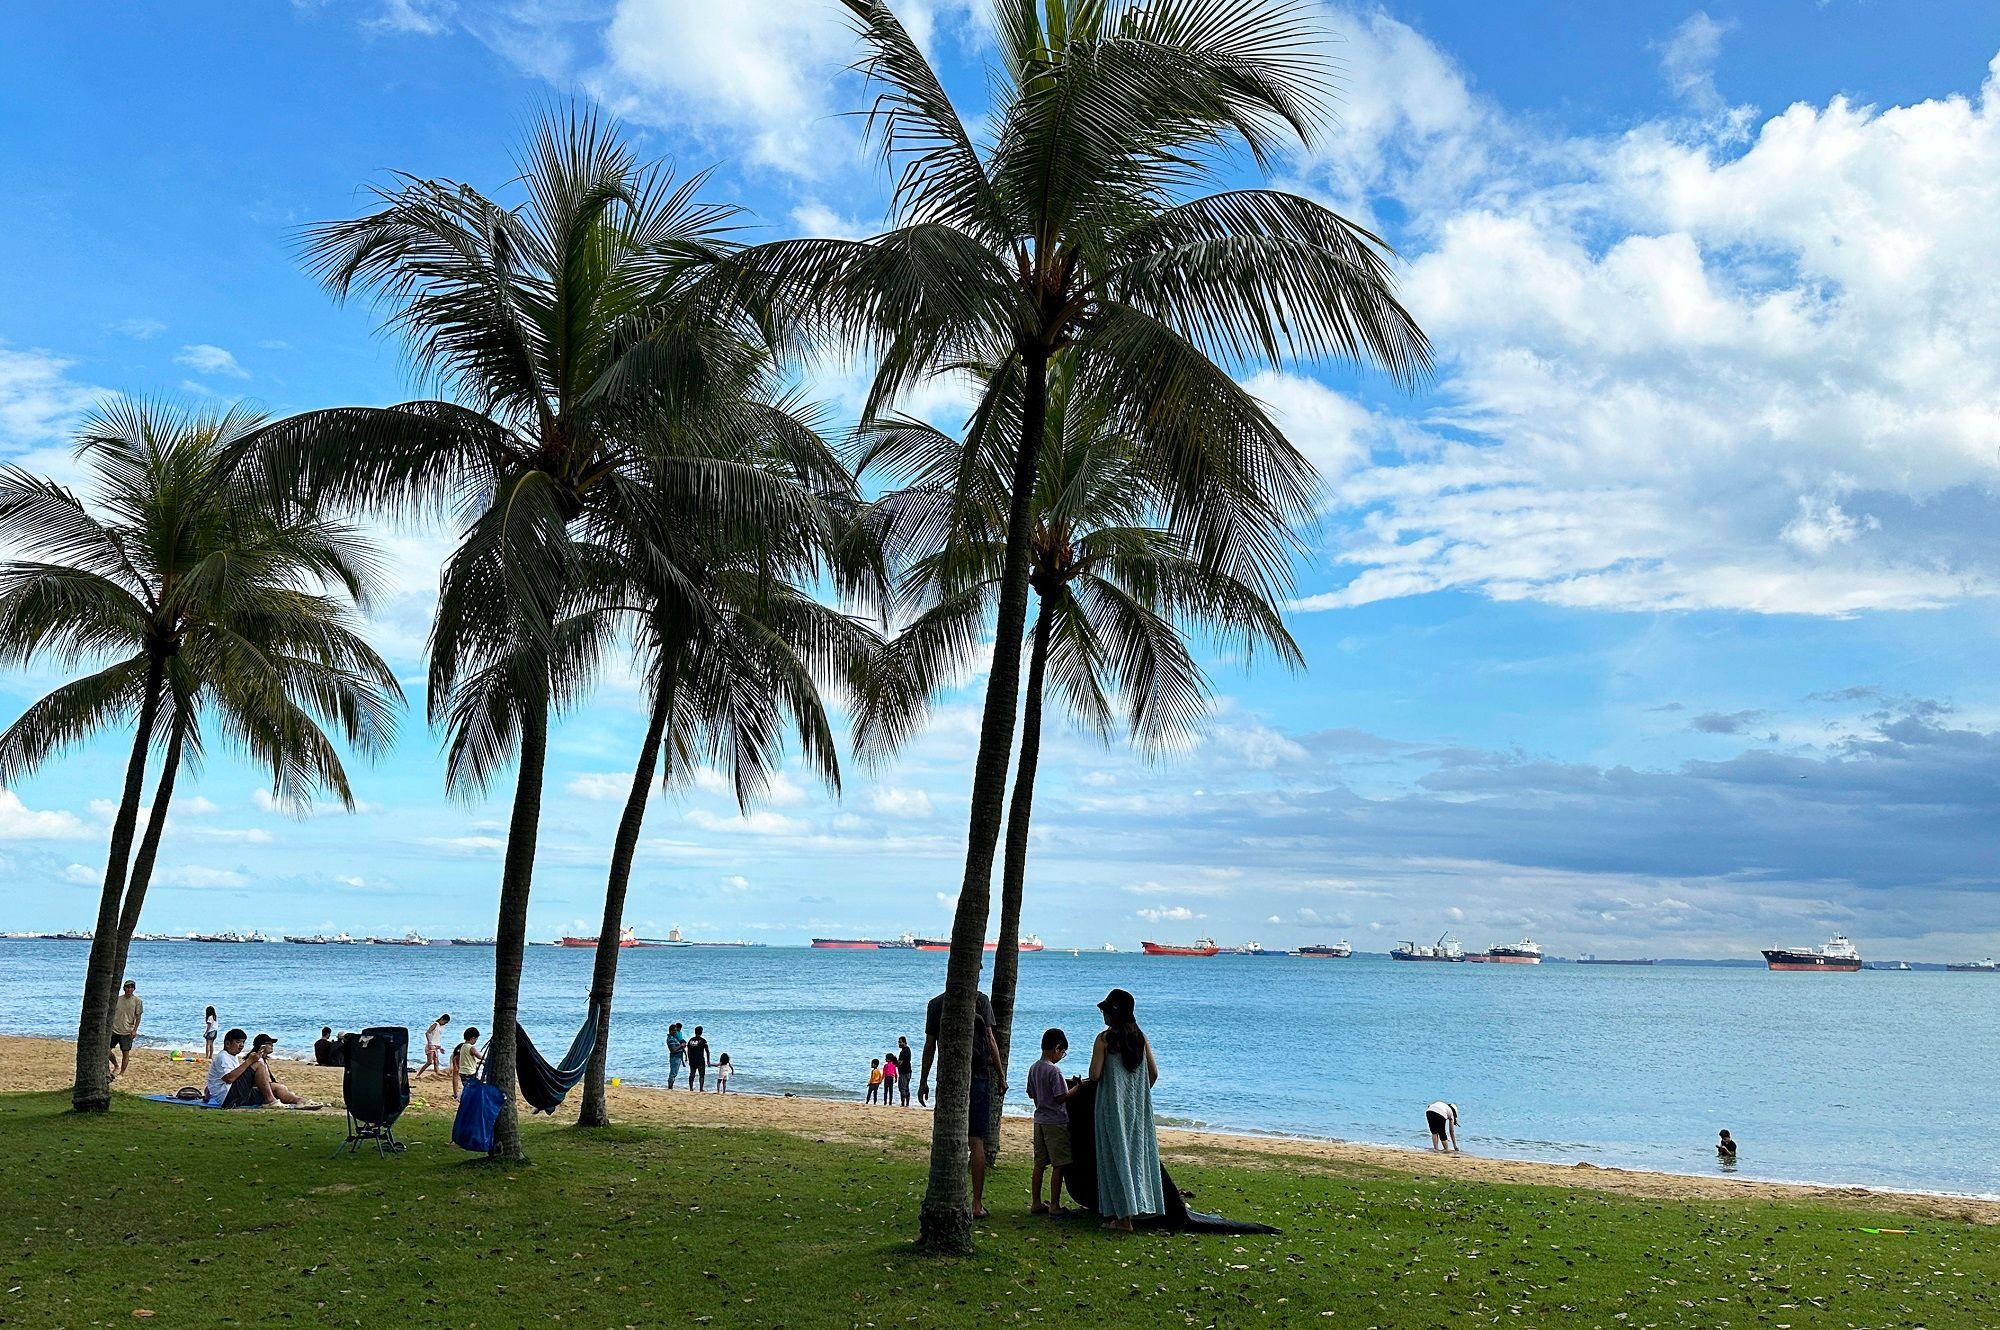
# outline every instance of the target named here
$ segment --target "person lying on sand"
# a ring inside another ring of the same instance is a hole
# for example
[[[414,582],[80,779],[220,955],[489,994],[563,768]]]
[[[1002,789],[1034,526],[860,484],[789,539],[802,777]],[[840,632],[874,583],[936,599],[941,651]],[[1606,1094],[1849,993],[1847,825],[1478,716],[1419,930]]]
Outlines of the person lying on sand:
[[[263,1107],[281,1103],[289,1107],[312,1106],[293,1093],[272,1075],[269,1064],[274,1048],[274,1041],[268,1034],[260,1034],[249,1052],[245,1053],[246,1033],[240,1028],[232,1028],[225,1034],[223,1045],[211,1062],[206,1085],[206,1100],[210,1106],[224,1108]]]

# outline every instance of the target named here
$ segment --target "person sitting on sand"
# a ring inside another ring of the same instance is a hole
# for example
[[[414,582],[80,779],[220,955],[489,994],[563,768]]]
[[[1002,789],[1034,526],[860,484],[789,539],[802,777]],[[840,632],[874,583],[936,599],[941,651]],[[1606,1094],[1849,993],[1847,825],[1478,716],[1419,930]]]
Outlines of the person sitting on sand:
[[[450,1022],[450,1013],[444,1012],[424,1030],[425,1060],[413,1079],[420,1079],[428,1072],[444,1073],[442,1062],[443,1044],[443,1032]]]
[[[474,1027],[468,1027],[463,1033],[462,1039],[453,1052],[450,1064],[451,1096],[455,1102],[459,1099],[463,1083],[476,1075],[484,1059],[477,1048],[478,1030]]]
[[[1719,1133],[1719,1137],[1716,1150],[1719,1160],[1727,1164],[1732,1164],[1736,1162],[1738,1155],[1738,1147],[1729,1130],[1723,1128]]]
[[[1453,1152],[1459,1149],[1455,1131],[1458,1124],[1458,1111],[1455,1105],[1445,1101],[1436,1101],[1427,1106],[1426,1117],[1431,1139],[1431,1150]]]
[[[344,1065],[344,1057],[341,1045],[334,1037],[330,1026],[324,1026],[314,1045],[314,1060],[317,1065],[331,1067]]]
[[[305,1102],[272,1076],[268,1065],[275,1043],[268,1034],[260,1034],[249,1052],[245,1053],[246,1033],[240,1028],[231,1028],[224,1037],[222,1048],[211,1061],[206,1084],[206,1102],[212,1107],[229,1108],[262,1107],[278,1103],[297,1107]]]

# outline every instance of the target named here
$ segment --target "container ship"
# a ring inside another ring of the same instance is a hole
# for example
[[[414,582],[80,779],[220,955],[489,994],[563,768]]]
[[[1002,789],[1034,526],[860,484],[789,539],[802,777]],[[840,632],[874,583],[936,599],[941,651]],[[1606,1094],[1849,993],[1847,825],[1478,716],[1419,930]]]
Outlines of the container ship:
[[[1951,972],[1968,973],[2000,973],[2000,962],[1990,957],[1982,961],[1947,964],[1946,969]]]
[[[1764,949],[1763,954],[1770,970],[1793,972],[1858,972],[1862,967],[1862,958],[1857,948],[1843,935],[1835,935],[1824,947],[1796,949]]]
[[[493,947],[497,945],[497,940],[493,937],[476,938],[456,937],[449,940],[449,945],[456,947]]]
[[[414,931],[409,931],[402,938],[382,937],[370,937],[365,940],[369,945],[420,947],[429,945],[429,941]]]
[[[1260,942],[1253,940],[1248,942],[1242,947],[1231,949],[1230,953],[1235,955],[1264,957],[1269,956],[1287,956],[1291,953],[1281,949],[1275,950],[1265,948]]]
[[[1182,956],[1211,957],[1217,955],[1221,949],[1214,939],[1203,937],[1190,946],[1164,944],[1148,940],[1142,942],[1142,953],[1149,956]]]
[[[1622,959],[1618,958],[1599,958],[1593,955],[1577,958],[1576,963],[1586,965],[1621,966],[1651,966],[1655,964],[1655,960],[1648,958]]]
[[[811,939],[810,946],[815,949],[866,950],[878,950],[885,944],[873,939],[815,938]]]
[[[1448,933],[1440,937],[1435,945],[1425,946],[1409,941],[1401,941],[1390,953],[1391,959],[1401,961],[1442,962],[1463,962],[1466,958],[1461,945],[1455,937]]]
[[[1465,957],[1469,961],[1492,963],[1533,965],[1541,963],[1543,957],[1542,948],[1530,939],[1523,939],[1520,943],[1499,945],[1490,948],[1485,952]]]
[[[1298,949],[1296,954],[1301,957],[1321,959],[1343,959],[1350,958],[1352,954],[1351,944],[1344,939],[1335,944],[1318,944],[1305,946]]]

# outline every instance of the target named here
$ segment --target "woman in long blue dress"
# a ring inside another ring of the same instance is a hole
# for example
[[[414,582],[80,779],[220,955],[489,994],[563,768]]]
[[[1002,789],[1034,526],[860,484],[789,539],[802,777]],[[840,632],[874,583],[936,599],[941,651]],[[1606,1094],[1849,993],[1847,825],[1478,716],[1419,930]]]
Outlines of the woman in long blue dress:
[[[1133,995],[1124,989],[1113,989],[1099,1005],[1107,1027],[1096,1037],[1088,1077],[1097,1086],[1094,1115],[1097,1179],[1097,1211],[1107,1219],[1106,1228],[1130,1232],[1134,1216],[1162,1214],[1164,1206],[1156,1127],[1153,1116],[1151,1089],[1159,1074],[1151,1047],[1135,1017]]]

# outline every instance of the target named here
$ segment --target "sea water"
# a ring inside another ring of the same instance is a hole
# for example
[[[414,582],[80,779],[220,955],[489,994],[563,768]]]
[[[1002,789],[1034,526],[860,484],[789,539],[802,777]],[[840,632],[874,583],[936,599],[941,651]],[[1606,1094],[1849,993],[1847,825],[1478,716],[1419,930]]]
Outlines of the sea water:
[[[1094,1003],[1113,985],[1131,989],[1162,1068],[1154,1104],[1166,1123],[1424,1147],[1424,1105],[1440,1097],[1459,1104],[1466,1151],[1527,1159],[1698,1173],[1715,1172],[1714,1135],[1727,1127],[1741,1143],[1739,1176],[1991,1195],[2000,1191],[2000,975],[1871,971],[1854,974],[1779,974],[1748,968],[1450,965],[1276,957],[1167,958],[1053,951],[1022,956],[1012,1104],[1045,1026],[1065,1028],[1073,1048],[1066,1070],[1082,1073],[1099,1019]],[[732,1055],[734,1090],[862,1099],[869,1065],[905,1035],[920,1053],[924,1004],[943,984],[946,957],[938,953],[757,948],[628,949],[621,956],[610,1070],[633,1084],[664,1081],[667,1022],[704,1026],[714,1052]],[[135,943],[129,971],[147,1002],[142,1043],[200,1048],[203,1006],[216,1005],[223,1025],[274,1033],[282,1049],[304,1053],[323,1024],[342,1030],[387,1023],[420,1029],[447,1010],[453,1030],[489,1026],[492,948]],[[0,1027],[11,1033],[71,1036],[87,943],[0,940]],[[524,964],[521,1018],[546,1056],[559,1057],[582,1020],[594,953],[533,946]]]

